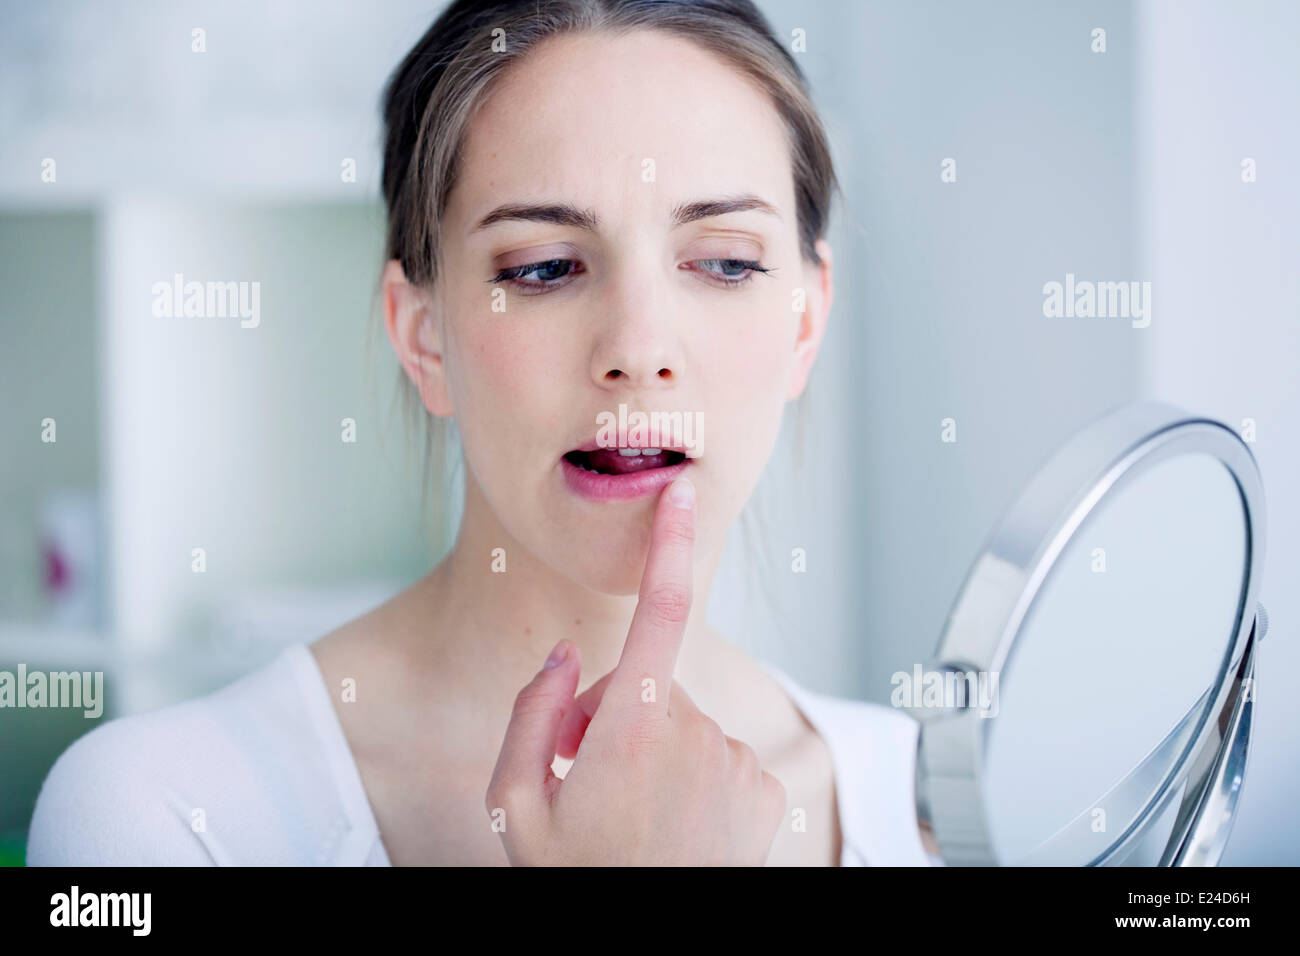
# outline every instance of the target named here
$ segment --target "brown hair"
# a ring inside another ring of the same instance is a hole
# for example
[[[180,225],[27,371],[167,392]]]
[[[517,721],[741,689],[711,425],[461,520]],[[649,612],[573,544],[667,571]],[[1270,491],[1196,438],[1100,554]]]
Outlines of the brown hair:
[[[561,34],[598,31],[619,34],[638,29],[655,29],[688,39],[736,67],[768,93],[784,122],[791,155],[801,253],[808,262],[821,264],[814,243],[826,234],[832,194],[838,188],[826,134],[810,97],[805,77],[789,51],[777,40],[765,18],[749,0],[457,0],[449,5],[414,46],[389,79],[383,97],[385,132],[382,185],[388,215],[385,259],[399,260],[409,282],[430,286],[438,277],[442,217],[455,182],[464,136],[478,104],[505,70],[544,40]],[[425,450],[426,476],[438,426],[434,421]]]

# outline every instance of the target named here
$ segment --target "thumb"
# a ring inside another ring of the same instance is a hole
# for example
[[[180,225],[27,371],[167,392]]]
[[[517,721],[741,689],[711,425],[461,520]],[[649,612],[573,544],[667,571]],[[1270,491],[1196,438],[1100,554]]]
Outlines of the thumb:
[[[551,770],[560,724],[566,712],[573,708],[573,697],[579,679],[580,663],[578,650],[569,640],[561,640],[552,651],[543,667],[517,696],[487,794],[488,812],[502,806],[507,795],[512,801],[533,800],[538,795],[550,799],[561,782]]]

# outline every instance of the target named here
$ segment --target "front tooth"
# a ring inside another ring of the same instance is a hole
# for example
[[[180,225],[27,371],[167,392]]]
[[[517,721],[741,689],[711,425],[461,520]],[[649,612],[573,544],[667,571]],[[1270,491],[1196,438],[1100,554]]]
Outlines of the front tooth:
[[[657,448],[646,448],[641,450],[641,455],[658,455],[662,453],[662,450]]]
[[[619,448],[619,454],[624,457],[630,457],[642,455],[642,450],[638,448]]]

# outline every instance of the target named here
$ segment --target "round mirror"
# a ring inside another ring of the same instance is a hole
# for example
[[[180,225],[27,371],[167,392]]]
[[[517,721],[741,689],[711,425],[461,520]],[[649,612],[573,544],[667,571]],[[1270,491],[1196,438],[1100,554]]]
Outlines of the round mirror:
[[[911,712],[922,722],[917,761],[918,816],[927,849],[946,865],[1131,865],[1215,863],[1223,848],[1244,769],[1252,691],[1256,585],[1262,554],[1263,506],[1258,471],[1246,445],[1228,427],[1161,404],[1125,407],[1083,431],[1053,456],[1018,499],[976,561],[953,608],[927,681],[933,691]]]

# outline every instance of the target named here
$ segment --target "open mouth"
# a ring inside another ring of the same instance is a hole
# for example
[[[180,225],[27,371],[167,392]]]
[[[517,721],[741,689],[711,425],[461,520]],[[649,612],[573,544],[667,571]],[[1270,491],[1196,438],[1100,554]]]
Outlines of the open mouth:
[[[563,456],[566,461],[589,472],[601,475],[624,475],[673,466],[682,462],[686,458],[682,452],[672,450],[652,448],[599,448],[591,451],[573,450]]]
[[[684,450],[659,448],[601,448],[592,443],[585,447],[572,450],[562,456],[559,462],[565,484],[570,491],[582,498],[598,502],[631,501],[656,494],[694,464],[695,459],[686,455]]]

